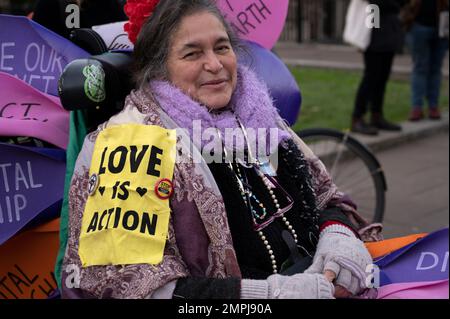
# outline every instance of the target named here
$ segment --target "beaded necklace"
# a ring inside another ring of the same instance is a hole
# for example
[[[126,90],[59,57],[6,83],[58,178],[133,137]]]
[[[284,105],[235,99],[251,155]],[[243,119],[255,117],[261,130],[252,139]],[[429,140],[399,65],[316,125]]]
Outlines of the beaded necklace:
[[[278,264],[271,246],[263,230],[266,227],[277,218],[281,218],[286,227],[292,235],[296,244],[298,243],[298,236],[289,221],[284,215],[287,212],[293,207],[293,201],[289,194],[279,185],[275,179],[270,176],[263,173],[261,167],[262,166],[258,159],[254,158],[251,153],[251,149],[248,141],[246,129],[238,118],[236,118],[242,131],[247,146],[248,158],[248,162],[255,164],[235,163],[236,171],[231,162],[227,162],[228,166],[236,177],[237,182],[242,199],[246,205],[252,217],[254,230],[257,231],[259,236],[268,252],[274,274],[278,273]],[[274,204],[276,211],[268,216],[268,211],[264,204],[257,197],[251,189],[245,175],[240,170],[240,165],[249,168],[254,168],[257,174],[261,179],[267,190]],[[282,209],[274,191],[275,187],[287,198],[288,205]],[[224,158],[227,159],[228,155],[224,146],[220,130],[217,130],[219,138],[221,139],[224,153]]]

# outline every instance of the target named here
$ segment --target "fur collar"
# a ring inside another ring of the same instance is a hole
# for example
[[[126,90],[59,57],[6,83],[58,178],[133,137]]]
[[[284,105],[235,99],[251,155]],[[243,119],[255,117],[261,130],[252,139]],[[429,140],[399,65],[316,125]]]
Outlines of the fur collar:
[[[221,131],[222,138],[226,136],[225,128],[236,129],[235,141],[224,138],[226,149],[236,151],[245,147],[245,140],[236,118],[238,118],[246,129],[250,145],[257,150],[258,142],[264,141],[266,145],[266,155],[273,154],[281,140],[289,137],[288,133],[281,129],[277,124],[281,119],[274,105],[268,89],[264,83],[260,81],[252,71],[244,67],[239,67],[237,85],[229,105],[220,111],[209,112],[207,108],[194,100],[168,82],[155,80],[150,82],[150,89],[161,108],[182,128],[186,129],[196,145],[200,147],[194,137],[194,124],[194,120],[201,120],[201,133],[212,128],[217,135],[217,129]],[[201,149],[211,141],[202,139]],[[266,129],[258,131],[258,129]]]

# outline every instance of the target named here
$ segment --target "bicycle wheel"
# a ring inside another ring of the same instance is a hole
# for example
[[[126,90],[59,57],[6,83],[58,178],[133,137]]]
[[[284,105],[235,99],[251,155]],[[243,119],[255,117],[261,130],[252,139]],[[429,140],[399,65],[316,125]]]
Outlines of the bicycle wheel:
[[[326,167],[334,182],[340,191],[348,195],[358,207],[358,212],[369,221],[374,222],[382,222],[385,208],[385,194],[387,187],[383,171],[378,161],[369,149],[348,134],[333,129],[317,128],[301,130],[297,133],[300,137],[322,161]]]

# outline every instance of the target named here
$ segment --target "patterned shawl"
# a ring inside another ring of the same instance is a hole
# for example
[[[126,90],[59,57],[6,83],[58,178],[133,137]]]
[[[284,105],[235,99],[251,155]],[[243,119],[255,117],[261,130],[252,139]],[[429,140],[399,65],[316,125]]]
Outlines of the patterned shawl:
[[[62,297],[67,298],[148,298],[158,289],[176,279],[188,276],[198,276],[214,278],[241,277],[240,271],[233,245],[223,198],[206,162],[194,163],[193,159],[201,157],[199,151],[189,143],[189,138],[157,103],[150,90],[134,91],[128,96],[123,110],[86,137],[83,147],[76,163],[69,193],[69,224],[68,243],[62,269]],[[96,139],[100,132],[108,127],[126,123],[135,123],[147,125],[156,125],[169,129],[177,129],[177,160],[173,179],[175,192],[170,201],[172,211],[169,226],[169,233],[165,248],[163,261],[159,265],[140,264],[113,266],[94,266],[82,268],[78,252],[79,241],[83,212],[88,196],[89,169]],[[303,153],[309,166],[318,209],[322,209],[331,204],[340,207],[360,231],[363,240],[369,241],[381,239],[381,224],[370,225],[358,214],[353,206],[345,201],[344,195],[337,190],[323,164],[285,123],[278,115],[275,122],[281,129],[290,134],[292,139]]]

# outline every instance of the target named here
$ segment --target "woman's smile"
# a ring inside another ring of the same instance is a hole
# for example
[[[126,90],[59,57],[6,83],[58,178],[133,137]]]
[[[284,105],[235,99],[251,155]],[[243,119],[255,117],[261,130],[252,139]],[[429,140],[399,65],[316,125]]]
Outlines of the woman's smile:
[[[203,88],[214,90],[219,90],[225,88],[229,81],[228,79],[217,79],[219,80],[214,80],[203,83],[201,86]]]

